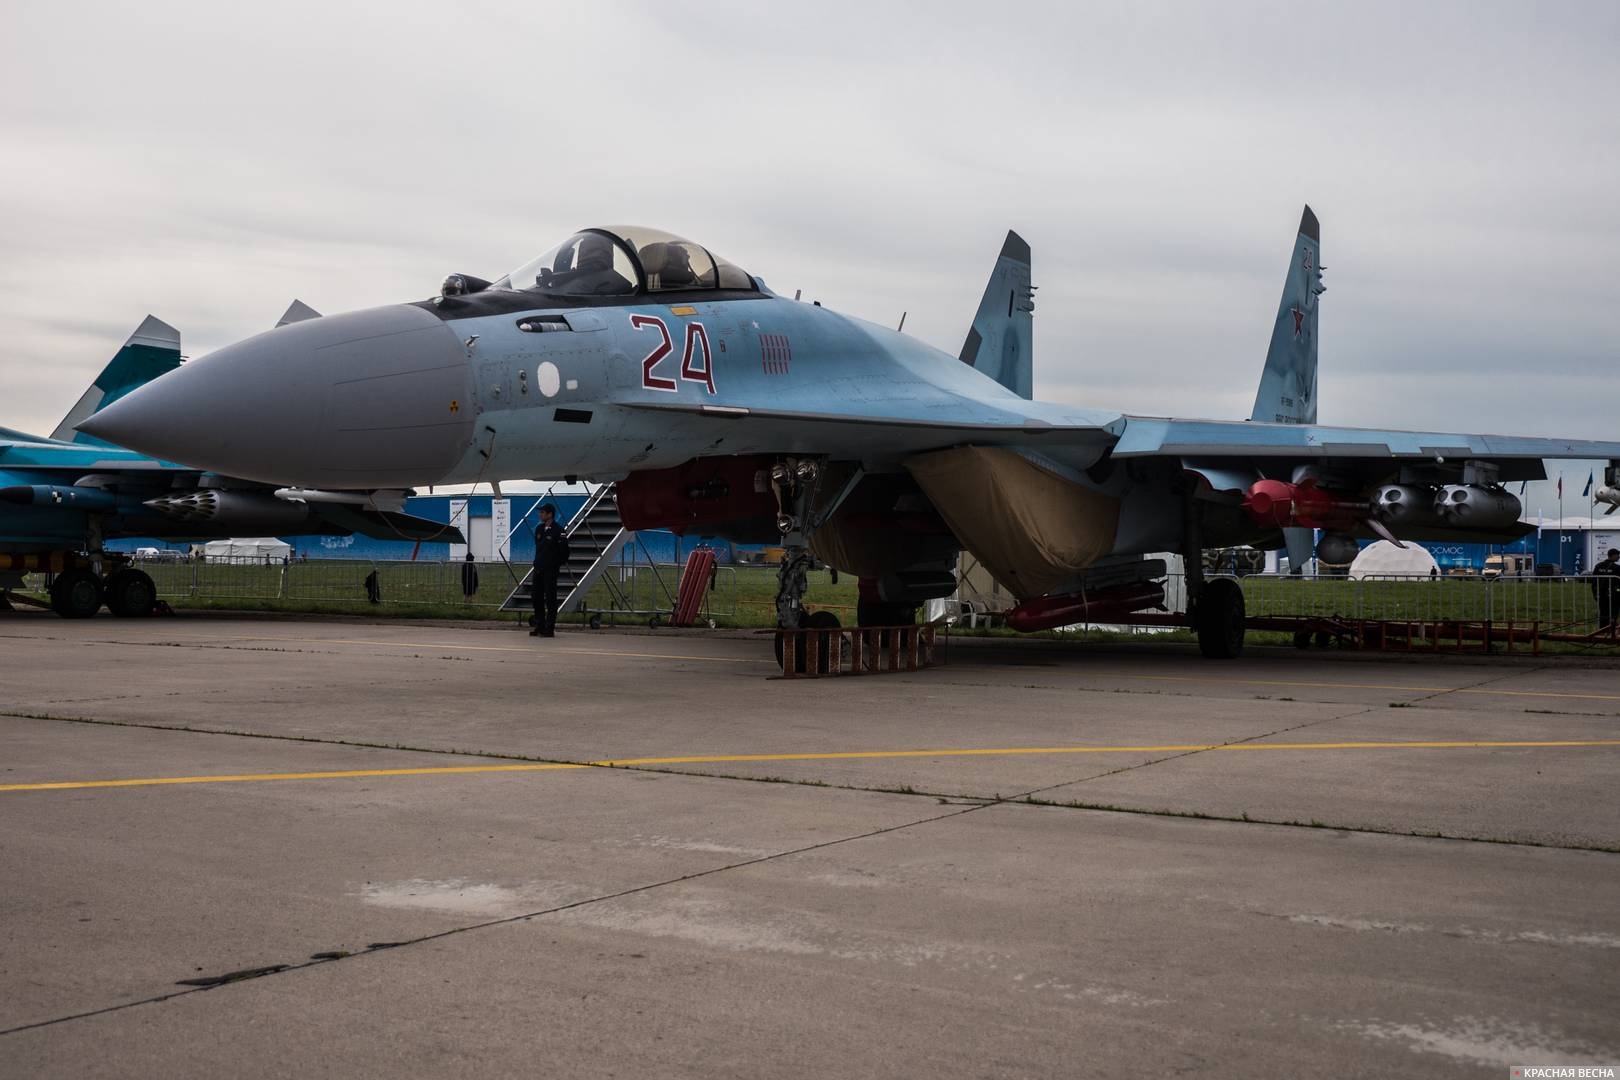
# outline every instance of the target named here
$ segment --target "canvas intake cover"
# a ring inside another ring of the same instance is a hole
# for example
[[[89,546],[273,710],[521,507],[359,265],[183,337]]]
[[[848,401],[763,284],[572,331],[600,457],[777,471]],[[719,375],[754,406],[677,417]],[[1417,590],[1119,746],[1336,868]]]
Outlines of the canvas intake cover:
[[[963,545],[1019,600],[1040,596],[1070,580],[1112,550],[1118,522],[1118,500],[1082,487],[1034,463],[1014,450],[991,447],[962,447],[914,456],[904,464]]]

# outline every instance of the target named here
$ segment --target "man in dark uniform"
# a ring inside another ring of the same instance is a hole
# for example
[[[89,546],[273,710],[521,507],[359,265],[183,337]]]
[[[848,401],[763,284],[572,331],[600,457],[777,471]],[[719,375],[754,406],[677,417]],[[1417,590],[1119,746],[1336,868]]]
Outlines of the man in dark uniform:
[[[539,510],[540,522],[535,531],[535,549],[532,585],[534,612],[534,627],[530,632],[531,636],[553,637],[558,605],[558,574],[569,558],[569,544],[563,527],[555,521],[555,507],[547,502]]]
[[[1598,627],[1602,629],[1612,626],[1620,612],[1620,549],[1611,548],[1607,552],[1605,560],[1593,567],[1590,573],[1598,610]]]

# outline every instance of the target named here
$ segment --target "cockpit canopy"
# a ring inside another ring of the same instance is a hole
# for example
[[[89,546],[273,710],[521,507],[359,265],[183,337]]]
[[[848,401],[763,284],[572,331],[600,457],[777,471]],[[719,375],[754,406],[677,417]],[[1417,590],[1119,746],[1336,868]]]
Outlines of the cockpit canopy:
[[[630,226],[584,229],[496,282],[494,288],[512,290],[536,290],[556,296],[612,296],[648,293],[724,289],[752,290],[756,287],[748,273],[696,244],[660,230]]]

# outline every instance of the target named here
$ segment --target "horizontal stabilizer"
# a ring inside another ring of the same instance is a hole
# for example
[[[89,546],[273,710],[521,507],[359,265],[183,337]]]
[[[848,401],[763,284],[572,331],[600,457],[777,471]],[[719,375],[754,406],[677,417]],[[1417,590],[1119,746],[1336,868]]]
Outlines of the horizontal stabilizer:
[[[76,430],[77,425],[128,393],[180,365],[180,331],[149,314],[51,434],[52,439],[102,446],[112,445]]]

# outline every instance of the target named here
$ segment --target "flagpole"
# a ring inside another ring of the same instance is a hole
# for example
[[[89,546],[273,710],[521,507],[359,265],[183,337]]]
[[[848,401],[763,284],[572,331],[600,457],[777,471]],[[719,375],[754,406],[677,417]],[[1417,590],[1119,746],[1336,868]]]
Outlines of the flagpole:
[[[1563,478],[1561,472],[1557,484],[1557,490],[1559,510],[1559,522],[1558,526],[1559,544],[1559,565],[1561,574],[1565,572],[1565,564],[1563,558],[1563,549],[1565,544],[1564,518],[1562,501],[1563,497]]]

